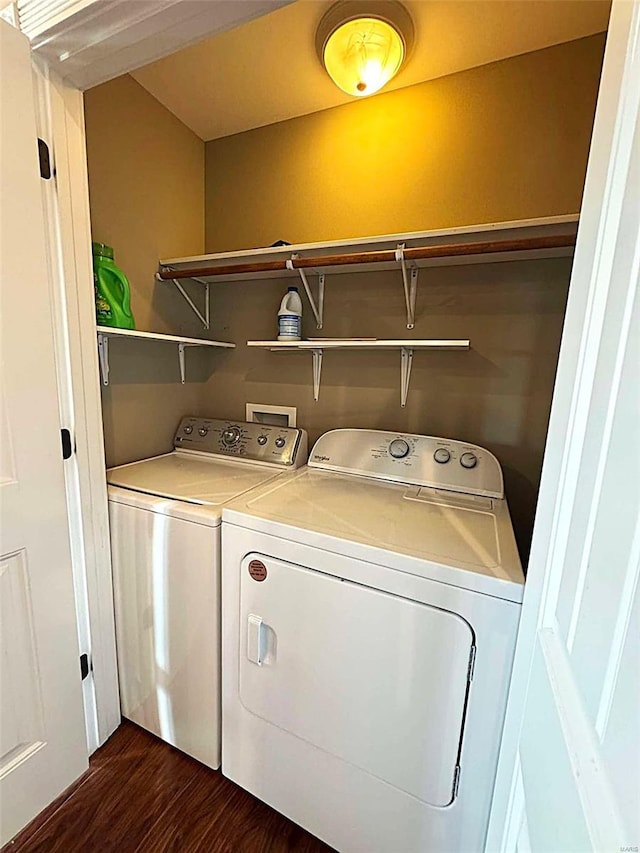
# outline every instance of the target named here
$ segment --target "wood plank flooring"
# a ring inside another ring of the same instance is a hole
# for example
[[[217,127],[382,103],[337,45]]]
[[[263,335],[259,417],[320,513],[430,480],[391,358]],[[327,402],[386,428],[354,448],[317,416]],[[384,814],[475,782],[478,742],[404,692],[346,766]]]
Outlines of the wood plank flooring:
[[[329,847],[215,771],[210,770],[126,720],[103,747],[92,756],[89,770],[79,783],[51,806],[2,849],[1,853],[333,853]]]

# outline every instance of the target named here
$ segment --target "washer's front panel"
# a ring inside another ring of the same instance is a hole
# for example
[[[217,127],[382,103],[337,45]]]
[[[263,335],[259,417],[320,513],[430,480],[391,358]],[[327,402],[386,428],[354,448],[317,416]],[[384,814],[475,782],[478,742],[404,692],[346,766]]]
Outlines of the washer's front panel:
[[[220,540],[220,528],[207,526],[110,501],[109,506],[119,675],[122,712],[124,716],[212,768],[220,767]]]

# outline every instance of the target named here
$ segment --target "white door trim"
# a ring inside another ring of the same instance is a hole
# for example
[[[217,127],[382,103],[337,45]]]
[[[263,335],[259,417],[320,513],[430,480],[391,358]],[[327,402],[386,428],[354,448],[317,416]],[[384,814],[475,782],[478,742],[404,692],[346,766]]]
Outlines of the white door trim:
[[[531,665],[533,644],[550,584],[556,580],[550,573],[560,554],[562,541],[566,538],[565,520],[577,460],[566,437],[570,431],[578,435],[586,414],[581,394],[590,369],[593,341],[582,347],[583,331],[604,306],[599,295],[612,261],[620,190],[619,173],[629,132],[623,125],[624,107],[633,90],[632,67],[634,39],[637,53],[639,4],[615,0],[588,172],[567,317],[556,386],[519,641],[488,840],[488,850],[508,849],[505,845],[514,796],[515,757]],[[102,426],[91,282],[90,227],[82,94],[54,77],[50,78],[52,115],[60,197],[60,224],[66,298],[70,369],[83,517],[82,523],[98,717],[98,742],[103,742],[120,720],[117,683]]]
[[[45,206],[52,280],[58,309],[55,318],[56,366],[58,375],[60,404],[65,426],[70,429],[76,452],[76,464],[67,484],[76,595],[82,651],[89,651],[94,677],[86,682],[84,694],[88,745],[90,753],[104,742],[121,722],[118,686],[102,415],[96,341],[88,186],[82,93],[63,81],[36,60],[34,72],[39,100],[40,133],[49,145],[55,170],[55,189]]]
[[[640,3],[614,0],[596,113],[569,296],[547,442],[522,615],[486,847],[487,851],[511,851],[525,819],[519,776],[518,748],[537,637],[548,653],[555,648],[549,637],[564,561],[586,431],[599,346],[616,257],[624,198],[629,189],[629,170],[640,106]],[[615,836],[615,827],[591,827],[596,835]],[[596,780],[583,777],[586,795]],[[615,405],[615,394],[611,395],[608,405]]]

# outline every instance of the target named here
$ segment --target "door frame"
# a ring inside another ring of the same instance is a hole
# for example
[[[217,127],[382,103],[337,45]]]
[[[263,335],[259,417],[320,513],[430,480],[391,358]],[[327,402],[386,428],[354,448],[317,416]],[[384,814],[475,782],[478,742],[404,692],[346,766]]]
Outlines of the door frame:
[[[580,430],[584,412],[578,392],[587,392],[591,362],[597,343],[587,337],[595,307],[602,307],[606,269],[615,248],[615,210],[619,200],[616,169],[624,104],[634,88],[629,73],[635,42],[637,54],[639,3],[614,0],[610,26],[575,255],[568,315],[563,333],[558,376],[555,387],[522,618],[488,840],[488,849],[507,849],[504,828],[513,809],[514,769],[517,740],[529,675],[532,641],[551,579],[550,568],[558,552],[552,547],[564,524],[574,473],[567,430]],[[80,495],[83,509],[81,528],[96,695],[98,744],[103,743],[120,722],[115,641],[102,416],[93,301],[90,225],[82,92],[45,71],[58,174],[59,219],[62,272],[61,292],[67,302],[63,328],[59,328],[60,339],[67,342],[69,391],[76,417],[73,426],[77,447]]]
[[[61,79],[32,54],[38,133],[50,149],[53,177],[43,192],[50,284],[52,295],[55,351],[61,425],[70,430],[76,465],[67,467],[66,485],[74,582],[80,649],[89,655],[90,677],[83,680],[83,693],[88,750],[90,754],[106,741],[121,722],[117,666],[109,528],[100,383],[95,326],[91,237],[83,96],[81,92]]]
[[[616,256],[621,212],[625,195],[629,190],[628,175],[635,129],[640,116],[640,2],[613,1],[593,131],[553,399],[519,630],[486,846],[487,852],[515,850],[522,828],[527,839],[526,820],[518,748],[537,640],[541,631],[548,633],[563,572],[573,506],[578,494],[578,478],[601,339]],[[620,838],[612,796],[598,757],[586,740],[571,758],[582,798],[611,806],[590,817],[597,823],[591,827],[594,837]],[[583,721],[577,718],[570,722],[578,731]],[[581,763],[582,753],[589,753],[589,761]],[[640,256],[640,239],[636,240],[635,252]],[[565,709],[569,719],[573,709]],[[614,394],[608,404],[615,405]]]

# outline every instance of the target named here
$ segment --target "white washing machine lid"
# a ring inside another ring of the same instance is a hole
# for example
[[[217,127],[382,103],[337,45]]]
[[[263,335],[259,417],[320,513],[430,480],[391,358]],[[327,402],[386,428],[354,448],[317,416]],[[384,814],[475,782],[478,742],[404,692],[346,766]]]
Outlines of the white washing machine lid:
[[[304,543],[305,538],[296,536],[293,530],[312,531],[344,541],[384,550],[387,564],[389,552],[418,558],[424,563],[419,567],[412,561],[390,566],[442,580],[446,577],[428,568],[434,565],[466,570],[455,577],[454,584],[513,600],[521,600],[524,579],[507,506],[506,500],[374,480],[369,478],[304,468],[299,473],[233,502],[223,511],[224,520],[269,532],[269,524],[286,525],[292,530],[283,535]],[[377,563],[382,562],[380,555],[364,554],[359,550],[358,555]],[[272,530],[280,536],[283,530]]]
[[[270,466],[211,457],[179,451],[113,468],[107,470],[107,484],[140,493],[205,506],[213,509],[259,485],[266,483],[280,475],[282,470]]]

